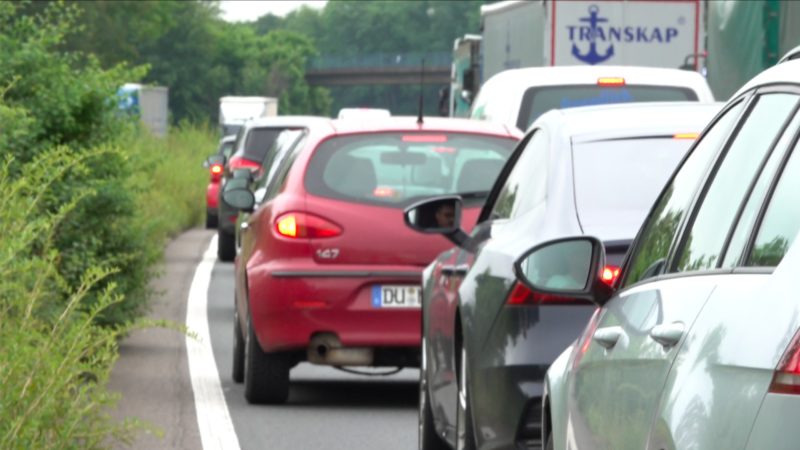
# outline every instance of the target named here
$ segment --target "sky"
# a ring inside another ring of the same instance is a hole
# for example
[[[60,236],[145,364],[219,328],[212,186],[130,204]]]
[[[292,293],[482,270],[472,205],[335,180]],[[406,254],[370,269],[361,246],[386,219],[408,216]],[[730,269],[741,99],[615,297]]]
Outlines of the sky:
[[[303,5],[306,5],[313,8],[323,8],[327,0],[283,1],[244,1],[222,0],[220,4],[223,19],[230,22],[253,21],[266,14],[270,13],[282,17]]]

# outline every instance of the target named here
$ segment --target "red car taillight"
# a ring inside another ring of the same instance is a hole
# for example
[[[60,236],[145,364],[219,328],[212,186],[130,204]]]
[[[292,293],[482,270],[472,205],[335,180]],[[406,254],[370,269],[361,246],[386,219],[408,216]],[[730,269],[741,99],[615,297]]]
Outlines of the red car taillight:
[[[794,337],[780,361],[774,375],[770,386],[769,391],[773,393],[790,394],[800,394],[800,331]]]
[[[278,234],[284,237],[291,238],[326,238],[338,236],[342,233],[342,228],[328,220],[310,214],[298,212],[285,213],[276,219],[275,225],[275,229]]]
[[[506,304],[509,306],[527,306],[549,304],[574,304],[578,303],[583,304],[589,303],[587,301],[571,297],[567,297],[533,292],[520,282],[515,282],[508,296]]]
[[[261,169],[261,165],[259,163],[240,157],[232,157],[228,163],[229,170],[232,172],[239,169],[249,169],[255,172]]]
[[[210,170],[211,181],[214,182],[219,182],[223,171],[223,166],[220,164],[212,164],[209,170]]]
[[[610,286],[614,286],[614,284],[618,278],[620,274],[620,268],[616,266],[610,265],[604,266],[601,276],[603,282]]]

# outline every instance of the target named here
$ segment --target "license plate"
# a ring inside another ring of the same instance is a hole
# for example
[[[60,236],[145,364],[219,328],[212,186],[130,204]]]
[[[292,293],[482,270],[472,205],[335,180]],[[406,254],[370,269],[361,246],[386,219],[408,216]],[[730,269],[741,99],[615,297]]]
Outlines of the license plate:
[[[376,308],[419,308],[421,305],[421,287],[417,286],[399,285],[377,285],[372,287],[372,306]]]

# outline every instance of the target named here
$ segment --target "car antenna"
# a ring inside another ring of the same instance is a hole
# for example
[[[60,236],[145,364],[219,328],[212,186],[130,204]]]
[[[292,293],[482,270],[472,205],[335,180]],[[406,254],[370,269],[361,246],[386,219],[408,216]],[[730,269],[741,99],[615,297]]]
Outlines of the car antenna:
[[[425,58],[423,57],[421,62],[420,81],[419,102],[418,109],[418,113],[417,124],[420,125],[424,123],[423,118],[423,112],[424,82]]]

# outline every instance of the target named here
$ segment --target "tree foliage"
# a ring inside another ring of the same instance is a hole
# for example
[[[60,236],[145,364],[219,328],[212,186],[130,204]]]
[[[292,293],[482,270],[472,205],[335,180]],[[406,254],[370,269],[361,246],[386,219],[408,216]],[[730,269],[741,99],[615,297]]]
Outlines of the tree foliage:
[[[486,1],[440,1],[424,0],[402,1],[367,1],[331,0],[320,10],[302,7],[282,18],[269,14],[261,17],[250,25],[257,34],[264,34],[279,30],[287,30],[307,35],[321,54],[327,57],[343,57],[381,53],[404,53],[451,52],[455,39],[468,33],[479,33],[480,5]],[[398,114],[416,114],[419,86],[391,86],[367,85],[357,86],[330,87],[334,111],[342,107],[361,106],[387,108]],[[428,86],[424,88],[425,108],[426,114],[437,114],[438,91],[442,86]]]
[[[93,2],[74,2],[80,10],[78,22],[81,32],[72,34],[67,44],[67,48],[95,55],[103,67],[110,67],[123,62],[133,65],[146,65],[150,69],[143,79],[145,83],[167,86],[170,90],[170,109],[175,121],[216,119],[219,97],[227,95],[260,95],[280,97],[280,113],[328,113],[330,102],[326,90],[309,86],[304,79],[307,59],[317,53],[312,41],[299,34],[283,31],[258,35],[250,25],[227,23],[220,18],[216,3],[195,1],[166,2],[112,1]]]
[[[94,55],[100,67],[107,69],[122,63],[150,68],[141,81],[170,88],[170,108],[174,123],[183,120],[216,120],[219,97],[227,95],[262,95],[279,97],[281,113],[328,114],[343,106],[364,106],[387,107],[399,113],[416,113],[418,86],[351,86],[326,89],[309,85],[304,79],[308,59],[318,55],[333,57],[378,53],[449,52],[456,37],[479,31],[479,8],[483,1],[329,1],[322,10],[303,7],[283,17],[267,14],[252,22],[228,23],[221,19],[218,2],[197,1],[123,1],[73,1],[77,14],[73,31],[63,46],[68,50]],[[438,85],[425,88],[426,110],[435,114]],[[27,3],[26,10],[35,12],[46,9],[47,2]]]

